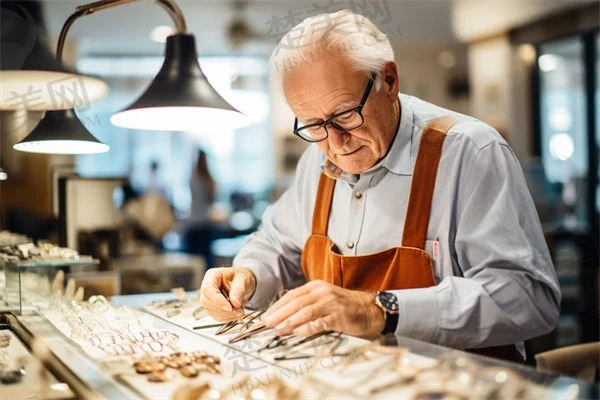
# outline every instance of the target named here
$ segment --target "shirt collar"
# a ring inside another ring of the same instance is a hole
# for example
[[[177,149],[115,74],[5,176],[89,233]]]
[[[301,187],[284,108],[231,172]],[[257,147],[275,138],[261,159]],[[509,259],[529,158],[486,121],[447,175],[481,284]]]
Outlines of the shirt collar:
[[[399,128],[388,154],[379,162],[367,171],[372,171],[378,169],[382,166],[394,173],[400,175],[412,175],[413,165],[411,154],[411,146],[413,138],[414,116],[412,109],[406,100],[405,96],[400,95],[399,98],[401,110],[401,114]],[[334,179],[340,179],[354,184],[357,180],[356,176],[346,173],[323,155],[321,155],[322,161],[321,170],[326,175]]]
[[[401,95],[399,97],[401,109],[401,115],[399,128],[391,148],[385,158],[382,160],[381,165],[385,167],[390,171],[399,175],[412,175],[413,165],[411,158],[411,150],[413,138],[414,126],[414,116],[413,111],[405,97]]]

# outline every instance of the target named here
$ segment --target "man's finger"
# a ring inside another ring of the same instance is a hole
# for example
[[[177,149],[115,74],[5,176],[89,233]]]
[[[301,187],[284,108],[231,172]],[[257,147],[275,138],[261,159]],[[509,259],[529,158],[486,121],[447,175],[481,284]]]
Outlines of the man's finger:
[[[310,306],[319,301],[318,297],[309,293],[297,298],[295,294],[293,299],[289,301],[277,310],[271,313],[262,319],[267,326],[271,328],[278,326],[290,318],[295,314],[300,312],[305,307]],[[284,298],[288,295],[289,293],[284,296]]]
[[[293,332],[294,336],[306,337],[328,330],[338,330],[335,316],[330,314],[314,321],[309,322],[295,329]]]
[[[299,297],[305,295],[310,292],[311,285],[308,283],[300,287],[289,291],[267,310],[264,315],[263,320],[279,310],[284,307],[291,302],[295,301]]]
[[[243,307],[244,297],[250,283],[249,280],[250,276],[247,274],[239,272],[235,274],[229,293],[230,302],[232,306],[238,309]]]
[[[218,308],[214,308],[205,306],[205,310],[208,315],[214,319],[220,322],[226,322],[237,319],[244,314],[244,310],[240,309],[235,309],[231,312],[225,312]]]
[[[297,312],[287,319],[282,322],[274,328],[278,333],[278,335],[287,334],[291,334],[295,329],[308,323],[313,322],[323,316],[328,315],[327,304],[317,303],[302,308],[301,310]]]
[[[222,310],[227,312],[231,312],[233,308],[221,292],[221,288],[223,281],[223,277],[221,271],[216,270],[213,272],[209,271],[205,277],[203,281],[201,290],[201,294]]]

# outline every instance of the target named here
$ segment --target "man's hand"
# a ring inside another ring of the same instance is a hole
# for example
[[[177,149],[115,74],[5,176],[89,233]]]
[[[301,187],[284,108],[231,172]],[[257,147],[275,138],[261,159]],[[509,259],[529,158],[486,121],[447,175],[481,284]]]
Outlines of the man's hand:
[[[201,288],[201,302],[207,314],[219,321],[229,321],[237,318],[244,314],[244,304],[253,294],[256,288],[256,278],[253,272],[249,268],[241,267],[233,267],[229,268],[215,268],[208,270],[203,280]],[[229,302],[221,291],[221,290],[228,294]]]
[[[322,281],[312,281],[300,287],[289,292],[270,308],[261,319],[265,322],[268,327],[277,329],[279,335],[293,333],[300,336],[308,336],[326,330],[334,330],[356,336],[371,337],[378,335],[384,329],[385,321],[384,312],[375,303],[375,294],[366,292],[345,289]]]

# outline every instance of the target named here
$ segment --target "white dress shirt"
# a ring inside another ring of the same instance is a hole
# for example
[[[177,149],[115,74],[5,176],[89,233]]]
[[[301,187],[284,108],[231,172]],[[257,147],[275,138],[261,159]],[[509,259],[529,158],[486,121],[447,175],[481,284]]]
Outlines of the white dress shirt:
[[[446,137],[437,176],[425,249],[433,259],[436,287],[393,291],[399,299],[399,321],[396,334],[460,349],[493,346],[515,343],[550,332],[558,322],[560,293],[556,275],[543,234],[540,222],[518,160],[504,139],[490,126],[471,117],[456,113],[407,95],[400,95],[401,117],[398,133],[387,156],[376,166],[358,175],[341,174],[336,183],[328,230],[328,236],[344,255],[359,255],[377,252],[401,245],[403,230],[413,171],[421,135],[426,124],[439,116],[452,115],[457,121]],[[302,249],[311,232],[313,210],[324,157],[316,145],[308,147],[299,162],[293,184],[265,213],[260,229],[249,237],[234,261],[234,266],[247,266],[255,272],[259,284],[249,305],[264,308],[281,289],[296,287],[305,283],[300,261]],[[433,242],[439,238],[439,257],[433,258]]]

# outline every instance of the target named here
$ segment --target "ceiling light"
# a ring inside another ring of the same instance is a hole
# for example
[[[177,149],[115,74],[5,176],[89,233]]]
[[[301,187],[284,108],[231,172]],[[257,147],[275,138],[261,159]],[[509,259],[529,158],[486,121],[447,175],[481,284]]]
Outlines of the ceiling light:
[[[555,134],[550,138],[549,148],[550,146],[550,152],[554,158],[562,161],[566,161],[570,159],[574,152],[574,145],[573,140],[569,134],[563,133]]]
[[[556,70],[560,65],[560,58],[552,54],[543,54],[545,55],[541,55],[538,59],[538,64],[540,69],[544,72],[550,72]]]
[[[535,47],[531,44],[529,43],[525,43],[527,44],[523,44],[518,47],[518,54],[520,59],[525,63],[529,65],[533,65],[535,63],[536,57],[536,51]]]

